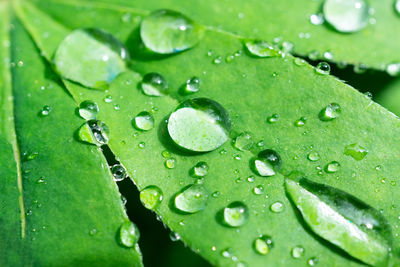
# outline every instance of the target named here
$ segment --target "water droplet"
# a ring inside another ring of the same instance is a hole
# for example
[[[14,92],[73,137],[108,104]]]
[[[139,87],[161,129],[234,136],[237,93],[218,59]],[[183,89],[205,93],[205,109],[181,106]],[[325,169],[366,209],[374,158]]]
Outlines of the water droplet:
[[[368,70],[368,66],[364,65],[366,64],[359,63],[361,64],[354,65],[353,70],[354,72],[358,74],[362,74],[366,72]]]
[[[102,89],[106,89],[118,74],[124,72],[126,68],[124,60],[129,58],[128,51],[120,41],[110,34],[98,29],[78,29],[69,34],[60,44],[54,56],[54,61],[57,71],[65,78],[91,88]]]
[[[315,73],[326,75],[330,74],[330,69],[331,69],[329,64],[326,62],[320,62],[316,67],[315,71],[317,72]]]
[[[313,257],[307,260],[307,264],[310,266],[314,266],[318,263],[318,259],[315,257]]]
[[[112,96],[111,95],[107,95],[106,97],[105,95],[104,102],[107,103],[111,103],[112,101]]]
[[[294,126],[298,127],[302,127],[305,126],[307,119],[305,117],[301,117],[301,118],[297,120],[294,122]]]
[[[171,157],[171,153],[169,151],[165,150],[164,150],[161,154],[163,158],[170,158]]]
[[[296,246],[294,247],[293,247],[291,251],[291,255],[292,257],[297,259],[302,257],[304,255],[305,251],[303,247],[301,246]]]
[[[146,111],[143,111],[136,115],[136,116],[134,119],[134,126],[139,130],[146,131],[151,130],[154,126],[154,119],[153,115]]]
[[[127,172],[125,168],[120,164],[116,164],[111,167],[111,171],[115,181],[121,181],[127,177]]]
[[[97,103],[94,102],[90,100],[86,100],[86,101],[81,102],[79,108],[79,115],[83,118],[87,120],[90,120],[95,119],[99,111],[99,107],[98,107]]]
[[[356,160],[361,160],[368,154],[368,150],[365,148],[356,143],[345,146],[344,154],[352,157]]]
[[[325,168],[325,171],[328,173],[334,173],[338,171],[340,167],[340,163],[336,161],[331,161],[333,162],[328,163]]]
[[[219,197],[221,193],[219,192],[221,191],[216,191],[212,193],[212,197],[217,198]]]
[[[201,82],[200,78],[196,77],[193,77],[188,80],[187,81],[184,88],[184,92],[187,94],[192,94],[198,92],[200,88]]]
[[[267,255],[272,247],[273,247],[273,242],[271,237],[267,235],[264,235],[256,239],[255,240],[253,244],[254,248],[256,252],[262,255]]]
[[[399,76],[400,74],[400,63],[394,63],[387,65],[386,70],[387,73],[392,76]],[[400,0],[399,1],[400,3]]]
[[[281,213],[284,209],[284,204],[282,202],[278,201],[274,202],[272,205],[271,203],[270,209],[272,212],[277,213]]]
[[[221,105],[214,101],[206,98],[197,98],[187,100],[181,103],[170,116],[168,122],[168,131],[170,136],[175,143],[181,147],[192,151],[203,152],[214,150],[221,146],[229,139],[229,135],[231,128],[230,118],[226,110]]]
[[[98,232],[99,231],[95,228],[94,228],[90,230],[89,233],[90,236],[95,236]]]
[[[50,106],[46,105],[44,105],[39,114],[40,116],[45,117],[49,115],[52,110],[52,108]]]
[[[175,232],[171,231],[169,235],[171,241],[175,242],[180,240],[181,238],[179,234]]]
[[[261,40],[245,40],[245,45],[250,54],[257,57],[282,57],[282,52],[271,45],[265,41]]]
[[[220,56],[218,56],[215,58],[214,59],[212,62],[212,63],[217,65],[221,63],[222,61],[222,57]]]
[[[138,144],[138,148],[143,149],[144,149],[146,144],[144,143],[146,142],[141,142]]]
[[[286,41],[284,41],[281,46],[282,52],[285,53],[290,53],[292,52],[294,48],[294,44],[290,42]]]
[[[308,153],[307,157],[309,160],[314,162],[319,160],[320,158],[319,154],[316,152],[311,152],[309,153]]]
[[[235,148],[241,151],[249,151],[252,147],[254,144],[254,142],[250,133],[248,132],[244,132],[240,134],[235,138],[233,143]]]
[[[341,112],[341,108],[339,104],[335,103],[331,103],[320,111],[319,115],[319,119],[323,121],[330,121],[335,119],[338,118]]]
[[[259,153],[257,158],[253,160],[253,169],[256,173],[257,174],[261,176],[272,176],[276,174],[276,173],[280,168],[282,164],[282,161],[279,154],[275,151],[270,149],[265,149],[267,150],[264,150]]]
[[[163,199],[163,195],[162,191],[159,187],[152,185],[143,189],[140,193],[140,200],[143,205],[148,209],[153,210],[157,208],[162,201]]]
[[[278,114],[274,114],[268,117],[267,118],[267,122],[270,124],[272,124],[278,121],[279,120],[279,116]]]
[[[207,163],[205,162],[199,162],[191,169],[190,173],[192,177],[198,178],[206,176],[208,173],[209,167]]]
[[[252,176],[247,177],[247,181],[250,183],[253,183],[255,181],[255,177],[251,175]]]
[[[239,227],[245,224],[249,216],[249,212],[247,206],[243,203],[238,201],[230,204],[226,207],[224,208],[223,213],[224,221],[228,226],[233,227]]]
[[[323,5],[323,12],[325,20],[335,29],[340,32],[347,33],[356,32],[362,29],[367,26],[369,14],[368,13],[369,7],[367,3],[363,0],[326,0]]]
[[[209,195],[207,191],[202,184],[194,184],[187,187],[180,193],[176,196],[174,200],[175,206],[178,210],[187,213],[196,213],[204,209],[206,206]]]
[[[168,89],[168,84],[165,78],[161,75],[157,73],[151,72],[153,73],[147,73],[147,74],[143,76],[143,79],[141,83],[141,87],[144,94],[150,96],[162,96],[166,94]]]
[[[310,17],[310,22],[314,25],[320,25],[324,23],[324,19],[323,14],[319,13],[320,14],[312,14]]]
[[[259,185],[253,188],[253,190],[254,194],[259,195],[263,193],[264,189],[265,188],[261,185]]]
[[[204,34],[204,27],[196,23],[189,18],[180,13],[169,10],[159,10],[152,13],[142,20],[140,31],[141,38],[145,46],[153,52],[161,54],[168,54],[180,52],[189,49],[197,44]]]
[[[314,61],[318,59],[319,55],[319,52],[315,50],[314,50],[310,52],[309,51],[308,57],[310,60],[314,60]]]
[[[233,252],[232,248],[226,248],[228,249],[224,249],[221,253],[222,256],[226,258],[231,258],[233,256]]]
[[[29,152],[25,151],[24,153],[23,151],[23,161],[29,161],[33,160],[38,156],[38,152]]]
[[[294,62],[297,66],[301,66],[306,65],[307,62],[303,59],[301,58],[297,58],[297,56],[294,60]]]
[[[93,144],[100,145],[106,144],[108,143],[108,139],[109,129],[107,125],[101,121],[97,120],[89,120],[89,121],[81,126],[78,131],[79,140],[85,142]]]
[[[126,221],[121,225],[119,235],[119,239],[120,243],[126,247],[132,247],[138,242],[140,235],[140,233],[138,229],[135,224],[129,221]]]
[[[166,160],[164,164],[166,168],[171,169],[175,168],[176,162],[175,158],[170,158]]]
[[[396,0],[398,1],[395,1],[395,6],[394,4],[395,11],[399,16],[400,14],[400,0]]]

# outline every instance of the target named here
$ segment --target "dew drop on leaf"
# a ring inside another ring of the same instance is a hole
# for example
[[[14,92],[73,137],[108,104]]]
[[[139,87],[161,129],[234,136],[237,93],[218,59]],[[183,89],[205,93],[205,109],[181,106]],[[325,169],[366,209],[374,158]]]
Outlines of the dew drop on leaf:
[[[368,154],[368,150],[362,146],[361,147],[358,143],[354,143],[349,145],[348,145],[345,147],[344,154],[348,156],[350,156],[356,160],[361,160]]]
[[[196,77],[193,77],[188,80],[187,81],[184,87],[184,93],[187,94],[192,94],[198,92],[200,88],[201,82],[200,78]]]
[[[141,83],[141,87],[144,94],[150,96],[162,96],[166,94],[168,89],[168,84],[165,78],[161,75],[157,73],[151,72],[153,73],[147,73],[147,74],[143,76],[143,79]]]
[[[214,150],[221,146],[229,139],[229,135],[231,128],[231,124],[229,116],[226,110],[218,103],[210,99],[204,98],[197,98],[187,100],[181,103],[170,116],[168,122],[168,132],[173,141],[179,146],[190,151],[203,152]]]
[[[174,202],[175,206],[179,211],[187,213],[196,213],[202,210],[206,207],[209,195],[208,191],[204,187],[204,186],[200,184],[195,184],[187,187],[175,197]]]
[[[29,161],[33,160],[38,156],[38,152],[30,152],[27,151],[23,152],[23,161]]]
[[[291,256],[296,259],[300,258],[304,255],[305,251],[305,249],[301,246],[296,246],[292,248],[291,252]]]
[[[272,203],[270,207],[270,210],[275,213],[281,213],[284,209],[285,207],[283,203],[279,201],[275,201],[277,202]]]
[[[110,34],[98,29],[77,29],[69,34],[60,44],[54,56],[54,62],[57,72],[65,78],[81,84],[87,87],[99,89],[106,89],[118,74],[124,72],[126,68],[124,60],[129,58],[128,51],[120,41]]]
[[[253,169],[256,173],[257,174],[261,176],[272,176],[276,174],[276,173],[280,168],[282,164],[282,161],[280,156],[276,151],[269,149],[268,149],[261,151],[258,155],[258,157],[252,160]]]
[[[319,115],[319,119],[322,121],[331,121],[339,117],[339,116],[341,112],[341,108],[339,104],[335,103],[331,103],[320,111]]]
[[[302,127],[305,126],[307,119],[304,117],[302,117],[300,118],[294,122],[294,126],[298,127]]]
[[[244,43],[247,49],[251,55],[258,57],[268,58],[269,57],[282,57],[282,52],[278,49],[271,45],[265,41],[261,40],[246,40]]]
[[[400,0],[396,0],[394,5],[395,11],[400,17]]]
[[[254,141],[251,134],[248,132],[243,132],[236,137],[233,142],[235,148],[241,151],[248,151],[253,147],[254,143]]]
[[[138,242],[140,235],[140,233],[138,229],[135,224],[129,221],[126,221],[121,225],[119,235],[119,240],[122,245],[126,247],[132,247]]]
[[[331,69],[329,64],[326,62],[320,62],[316,67],[315,71],[319,74],[326,75],[330,74],[330,69]]]
[[[78,134],[79,140],[85,142],[97,145],[102,145],[107,144],[109,139],[108,140],[109,129],[107,125],[103,122],[98,120],[89,120],[88,122],[82,125],[78,131]]]
[[[154,126],[154,118],[152,114],[146,111],[143,111],[136,115],[134,119],[134,124],[135,128],[139,130],[146,131],[151,130]]]
[[[276,123],[279,119],[279,115],[277,114],[273,114],[270,116],[268,116],[266,122],[267,120],[267,123],[271,124]]]
[[[97,103],[94,102],[90,100],[86,100],[86,101],[81,102],[79,106],[79,115],[83,118],[87,120],[90,120],[95,119],[99,111],[99,107],[98,107]]]
[[[319,13],[320,14],[312,14],[310,17],[310,22],[314,25],[320,25],[324,23],[324,19],[323,14]]]
[[[261,185],[259,185],[253,188],[253,193],[257,195],[259,195],[263,193],[264,189],[265,188]]]
[[[323,5],[323,12],[325,20],[335,29],[340,32],[347,33],[355,32],[359,31],[368,25],[369,12],[369,7],[367,3],[363,0],[326,0]]]
[[[120,164],[116,164],[111,167],[111,172],[113,176],[115,181],[120,181],[124,180],[127,176],[127,172],[125,168]]]
[[[312,257],[307,260],[307,264],[310,266],[314,266],[317,265],[318,261],[319,260],[315,257]]]
[[[166,168],[171,169],[175,168],[176,164],[176,159],[174,158],[170,158],[166,159],[166,160],[164,164]]]
[[[169,10],[159,10],[152,13],[142,20],[140,31],[141,38],[145,46],[150,50],[156,53],[163,54],[168,54],[180,52],[188,49],[196,45],[204,35],[204,27],[196,23],[189,18],[180,13]]]
[[[140,200],[143,205],[149,210],[153,210],[159,206],[163,199],[163,195],[162,191],[159,187],[152,185],[143,189],[140,193]]]
[[[44,106],[43,106],[40,112],[39,113],[39,114],[41,117],[45,117],[49,115],[52,110],[52,108],[50,106],[46,105]]]
[[[180,235],[176,232],[171,231],[169,235],[171,241],[175,242],[180,240],[181,239]]]
[[[391,63],[393,64],[388,64],[386,68],[386,72],[391,76],[399,76],[400,74],[400,63]],[[400,3],[400,0],[399,1]]]
[[[309,152],[307,156],[308,160],[309,160],[313,162],[318,161],[320,158],[319,154],[316,152],[310,152],[310,154]]]
[[[237,201],[238,202],[233,202],[223,209],[223,215],[225,224],[231,227],[239,227],[243,225],[247,222],[249,216],[249,212],[247,207],[244,203]]]
[[[205,162],[199,162],[191,169],[190,173],[192,177],[199,178],[206,176],[208,173],[209,167],[207,163]]]
[[[258,254],[265,255],[267,255],[272,247],[273,247],[273,242],[271,236],[265,235],[262,236],[254,240],[253,246],[255,250]]]
[[[338,171],[340,167],[340,163],[336,161],[333,161],[329,163],[325,166],[325,171],[328,173],[334,173]]]

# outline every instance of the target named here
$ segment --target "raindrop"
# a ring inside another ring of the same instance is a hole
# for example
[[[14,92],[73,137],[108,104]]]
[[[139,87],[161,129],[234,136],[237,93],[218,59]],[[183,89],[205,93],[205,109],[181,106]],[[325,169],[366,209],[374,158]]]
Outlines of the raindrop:
[[[144,19],[141,24],[140,31],[141,38],[145,46],[153,52],[161,54],[168,54],[180,52],[191,48],[199,42],[204,33],[204,27],[196,23],[189,18],[180,13],[169,10],[159,10],[152,13]]]
[[[165,78],[161,75],[157,73],[151,72],[153,73],[147,73],[147,74],[143,76],[143,79],[141,83],[141,87],[144,94],[150,96],[162,96],[166,94],[168,89],[168,84]]]
[[[79,128],[78,133],[79,140],[85,142],[93,144],[100,145],[106,144],[108,143],[108,139],[109,129],[106,124],[101,121],[97,120],[89,120],[88,122],[84,124]]]
[[[320,62],[316,67],[315,71],[317,72],[315,73],[326,75],[330,73],[330,65],[326,62]]]
[[[329,163],[325,166],[325,171],[328,173],[334,173],[338,171],[340,167],[340,163],[336,161],[333,161]]]
[[[245,45],[250,54],[257,57],[264,57],[262,58],[269,57],[282,57],[282,52],[277,49],[265,41],[261,40],[245,40]]]
[[[253,160],[253,169],[256,173],[257,174],[261,176],[272,176],[276,174],[276,173],[280,168],[282,164],[282,161],[280,156],[276,151],[269,149],[268,149],[261,151],[258,155],[258,157]]]
[[[138,144],[138,148],[143,149],[144,149],[146,144],[144,143],[146,142],[141,142]]]
[[[318,259],[315,257],[313,257],[307,260],[307,264],[310,266],[314,266],[318,263]]]
[[[400,63],[394,63],[387,65],[386,70],[387,73],[391,76],[399,76],[400,74]],[[400,0],[399,0],[399,4],[400,2]]]
[[[154,118],[152,114],[146,111],[143,111],[136,115],[134,119],[134,124],[135,128],[139,130],[146,131],[151,130],[154,126]]]
[[[368,154],[368,150],[365,148],[356,143],[345,146],[344,154],[352,157],[356,160],[361,160]]]
[[[217,198],[219,197],[221,193],[219,192],[221,191],[216,191],[212,193],[212,197]]]
[[[254,145],[254,141],[250,133],[248,132],[243,132],[236,137],[233,142],[235,148],[241,151],[249,151],[252,147]]]
[[[171,241],[175,242],[180,240],[181,238],[179,234],[175,232],[171,231],[169,235]]]
[[[341,112],[341,108],[339,104],[335,103],[331,103],[320,111],[319,115],[319,119],[322,121],[330,121],[335,119],[338,118]]]
[[[367,3],[363,0],[326,0],[323,5],[323,12],[325,20],[335,29],[340,32],[347,33],[355,32],[359,31],[367,26],[368,22],[369,12],[369,7]]]
[[[212,63],[217,65],[221,63],[222,61],[222,57],[220,56],[218,56],[215,58],[214,59],[212,62]]]
[[[166,168],[171,169],[175,168],[176,163],[176,159],[174,158],[168,158],[165,162],[164,164]]]
[[[253,244],[254,248],[256,252],[262,255],[267,255],[272,247],[273,247],[273,242],[271,237],[267,235],[264,235],[256,239],[255,240]]]
[[[184,87],[184,92],[187,94],[192,94],[198,92],[200,88],[201,82],[200,78],[196,77],[193,77],[188,80],[187,81]]]
[[[261,185],[259,185],[253,188],[253,193],[257,195],[259,195],[263,193],[264,189],[265,188]]]
[[[126,221],[121,225],[119,235],[119,239],[120,243],[126,247],[132,247],[138,242],[140,235],[140,233],[136,225],[129,221]]]
[[[87,120],[90,120],[95,119],[99,111],[99,107],[98,107],[97,103],[94,102],[90,100],[86,100],[86,101],[81,102],[79,108],[79,115],[83,118]]]
[[[294,247],[293,247],[291,251],[291,255],[292,257],[297,259],[302,257],[304,255],[305,251],[305,249],[301,246],[296,246]]]
[[[107,103],[111,103],[112,101],[112,96],[111,95],[107,95],[106,97],[105,95],[104,102]]]
[[[182,148],[193,151],[200,152],[212,151],[223,145],[229,138],[229,134],[231,129],[231,124],[229,116],[226,110],[218,103],[212,100],[205,98],[197,98],[187,100],[181,103],[170,116],[168,122],[168,132],[173,141]]]
[[[305,126],[307,119],[305,117],[301,117],[301,118],[297,120],[294,122],[294,126],[298,127],[302,127]]]
[[[46,105],[44,105],[39,114],[40,116],[45,117],[49,115],[52,110],[52,108],[50,106]]]
[[[163,199],[163,195],[162,190],[158,187],[154,185],[152,185],[143,189],[140,193],[140,200],[143,205],[149,210],[153,210],[159,206]]]
[[[320,158],[319,154],[316,152],[311,152],[309,153],[308,153],[307,157],[310,161],[314,162],[319,160]]]
[[[310,17],[310,22],[314,25],[320,25],[324,23],[324,19],[323,14],[319,13],[320,14],[312,14]]]
[[[125,168],[120,164],[116,164],[111,167],[111,172],[113,176],[115,181],[121,181],[127,177],[127,172]]]
[[[294,63],[298,66],[301,66],[306,65],[306,61],[304,59],[300,58],[295,57],[297,58],[294,59]]]
[[[169,151],[165,150],[164,151],[163,150],[161,154],[163,158],[170,158],[171,157],[171,153]]]
[[[224,221],[228,226],[233,227],[239,227],[245,224],[248,219],[249,215],[249,212],[247,206],[243,203],[238,201],[230,204],[228,206],[224,208],[223,213]]]
[[[268,117],[267,118],[267,122],[270,124],[276,123],[279,119],[279,115],[278,114],[274,114]]]
[[[204,209],[206,206],[209,195],[207,191],[202,184],[195,184],[187,187],[175,197],[174,202],[176,208],[180,211],[187,213],[196,213]]]
[[[282,202],[278,201],[274,202],[272,205],[271,203],[270,209],[272,212],[277,213],[281,213],[284,209],[284,204]]]
[[[209,167],[207,163],[205,162],[198,162],[191,170],[190,172],[191,176],[195,177],[196,178],[200,178],[206,176],[208,173]]]

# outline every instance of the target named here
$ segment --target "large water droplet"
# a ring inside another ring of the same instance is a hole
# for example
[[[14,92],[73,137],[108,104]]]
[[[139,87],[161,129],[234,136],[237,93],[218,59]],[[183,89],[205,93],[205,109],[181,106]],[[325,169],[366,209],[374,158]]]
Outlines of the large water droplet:
[[[158,187],[153,185],[147,187],[140,192],[140,199],[142,204],[148,209],[153,210],[158,207],[161,202],[163,198],[163,194],[161,189]]]
[[[168,131],[170,136],[175,143],[181,147],[192,151],[203,152],[215,150],[222,145],[228,140],[231,127],[230,119],[228,113],[221,105],[214,101],[206,98],[196,98],[183,101],[170,116],[168,122]]]
[[[198,162],[191,170],[190,172],[191,176],[195,177],[196,178],[200,178],[206,176],[208,173],[209,167],[207,163],[205,162]]]
[[[78,136],[81,141],[89,143],[98,145],[102,145],[107,144],[109,139],[108,140],[109,129],[107,125],[101,121],[97,120],[89,120],[89,121],[81,126],[78,132]]]
[[[265,41],[261,40],[245,40],[245,45],[250,54],[257,57],[282,57],[282,52],[278,49],[271,45]]]
[[[361,160],[368,154],[368,150],[365,148],[356,143],[345,146],[344,154],[352,157],[356,160]]]
[[[234,143],[233,143],[235,148],[242,151],[249,151],[252,147],[254,145],[254,141],[251,134],[248,132],[244,132],[240,134],[234,139]]]
[[[145,46],[152,51],[161,54],[168,54],[175,53],[186,50],[197,44],[204,34],[204,27],[196,23],[182,14],[171,10],[159,10],[152,13],[142,21],[140,30],[141,38]]]
[[[152,72],[152,73],[145,74],[141,83],[141,87],[144,94],[150,96],[162,96],[166,94],[168,89],[168,84],[165,78],[161,75],[157,73]]]
[[[111,167],[111,171],[115,181],[121,181],[127,177],[127,172],[125,168],[120,164],[116,164]]]
[[[78,29],[69,34],[60,44],[54,56],[54,61],[57,71],[65,78],[74,81],[91,88],[103,89],[107,88],[110,82],[119,74],[125,71],[125,64],[124,59],[129,58],[127,50],[120,41],[108,33],[97,29]]]
[[[99,107],[98,107],[97,103],[94,102],[90,100],[86,100],[86,101],[81,102],[79,108],[79,115],[83,118],[87,120],[90,120],[95,119],[99,111]]]
[[[341,108],[339,104],[335,103],[331,103],[320,111],[319,116],[320,120],[325,121],[330,121],[335,119],[338,118],[341,112]]]
[[[146,131],[151,130],[154,126],[154,118],[152,114],[146,111],[143,111],[136,115],[136,116],[134,119],[134,126],[139,130]]]
[[[209,195],[208,191],[204,187],[203,185],[199,184],[194,184],[186,188],[180,193],[175,197],[174,202],[176,208],[180,211],[187,213],[195,213],[203,210],[206,206]]]
[[[352,256],[370,265],[377,266],[386,266],[392,237],[390,227],[381,213],[355,197],[345,192],[332,187],[316,183],[297,175],[285,179],[285,185],[287,193],[302,215],[304,220],[313,232],[342,249]]]
[[[368,21],[368,13],[369,7],[367,3],[363,0],[326,0],[323,5],[323,13],[326,21],[335,29],[340,32],[347,33],[354,32],[358,31],[362,29],[367,25]]]
[[[235,227],[239,227],[243,225],[247,222],[249,216],[249,212],[247,206],[243,203],[238,201],[230,204],[228,206],[224,208],[223,213],[224,221],[228,226]]]
[[[395,11],[399,16],[400,14],[400,0],[396,0],[394,5]]]
[[[272,176],[276,174],[276,173],[280,168],[282,164],[282,161],[280,156],[276,151],[269,149],[268,149],[261,151],[258,155],[258,157],[253,160],[253,169],[256,173],[257,174],[261,176]]]
[[[256,252],[262,255],[267,255],[272,247],[273,247],[273,242],[271,237],[267,235],[264,235],[256,239],[255,240],[253,245]]]
[[[127,247],[132,247],[138,242],[140,235],[140,233],[138,229],[135,224],[129,221],[126,221],[121,225],[119,235],[119,240],[121,244]]]

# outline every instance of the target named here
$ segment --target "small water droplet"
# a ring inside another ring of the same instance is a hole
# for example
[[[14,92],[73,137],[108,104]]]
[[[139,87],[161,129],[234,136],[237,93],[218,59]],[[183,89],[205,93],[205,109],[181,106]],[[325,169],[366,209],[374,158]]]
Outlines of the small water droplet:
[[[185,94],[192,94],[198,92],[200,88],[201,82],[200,78],[196,77],[193,77],[188,80],[187,81],[184,87],[184,90]]]
[[[163,150],[161,154],[163,158],[170,158],[171,157],[171,153],[169,151],[165,150],[164,151]]]
[[[258,254],[265,255],[267,255],[272,247],[273,247],[273,242],[271,236],[265,235],[262,236],[254,240],[253,246],[255,250]]]
[[[233,142],[235,148],[241,151],[249,151],[252,147],[254,144],[254,142],[252,136],[249,132],[243,132],[236,137]]]
[[[364,73],[368,70],[368,66],[367,66],[364,64],[361,63],[359,64],[354,65],[353,70],[354,72],[358,74],[362,74]]]
[[[120,164],[116,164],[111,167],[111,172],[113,176],[115,181],[121,181],[127,177],[127,172],[125,168]]]
[[[24,153],[23,151],[23,161],[29,161],[33,160],[38,156],[38,152],[29,152],[25,151]]]
[[[249,183],[253,183],[255,181],[255,177],[252,175],[248,177],[247,176],[247,180]]]
[[[270,124],[276,123],[279,119],[279,115],[278,114],[274,114],[268,117],[267,118],[267,122]]]
[[[345,146],[344,154],[352,157],[356,160],[361,160],[368,154],[368,150],[357,143],[356,143]]]
[[[111,95],[107,95],[106,97],[105,95],[104,102],[107,103],[111,103],[112,101],[112,96]]]
[[[291,252],[291,256],[296,259],[300,258],[304,255],[305,251],[305,249],[301,246],[296,246],[292,248]]]
[[[191,170],[190,172],[191,176],[195,177],[196,178],[200,178],[206,176],[208,173],[209,167],[207,163],[205,162],[198,162]]]
[[[52,110],[52,108],[50,106],[46,105],[44,105],[39,114],[40,116],[45,117],[49,115]]]
[[[176,163],[176,159],[174,158],[168,158],[165,162],[164,164],[166,168],[171,169],[175,168]]]
[[[324,23],[324,18],[322,13],[317,13],[319,14],[312,14],[310,17],[310,22],[314,25],[320,25]]]
[[[339,104],[335,103],[331,103],[320,111],[319,115],[319,119],[323,121],[331,121],[339,117],[339,116],[341,112],[341,108]]]
[[[272,205],[271,203],[270,209],[272,212],[277,213],[281,213],[284,209],[284,204],[282,202],[278,201],[274,202]]]
[[[256,173],[257,174],[261,176],[272,176],[276,174],[276,173],[280,168],[282,164],[282,161],[279,154],[275,151],[270,149],[268,149],[261,151],[258,155],[258,157],[253,160],[253,169]]]
[[[90,120],[95,119],[99,111],[99,108],[96,102],[90,100],[86,100],[86,101],[81,102],[79,108],[79,115],[83,118],[87,120]]]
[[[145,142],[141,142],[138,144],[138,148],[143,149],[145,148]]]
[[[181,238],[181,237],[178,233],[171,231],[169,235],[171,241],[175,242],[180,240]]]
[[[367,3],[363,0],[326,0],[323,5],[323,12],[325,20],[335,29],[340,32],[347,33],[355,32],[359,31],[367,26],[368,22],[369,14],[369,7]]]
[[[400,74],[400,63],[394,63],[387,65],[386,70],[387,73],[391,76],[399,76]],[[400,0],[399,1],[400,3]]]
[[[143,76],[143,79],[141,83],[141,87],[144,94],[150,96],[162,96],[166,94],[168,90],[168,84],[165,78],[161,75],[157,73],[151,72],[153,73],[147,73],[147,74]]]
[[[314,50],[310,52],[309,51],[308,57],[309,59],[314,61],[318,59],[319,55],[319,52],[315,50]]]
[[[239,227],[245,224],[249,216],[249,212],[247,206],[243,203],[238,201],[230,204],[226,207],[224,209],[223,213],[224,221],[228,226],[233,227]]]
[[[257,195],[259,195],[263,193],[264,189],[265,188],[261,185],[259,185],[253,188],[253,193]]]
[[[225,249],[221,252],[221,255],[226,258],[231,258],[233,256],[233,252],[232,248],[227,248]]]
[[[264,57],[262,58],[269,57],[282,57],[282,52],[271,45],[265,41],[261,40],[247,40],[246,42],[245,40],[245,45],[250,54],[257,57]]]
[[[98,232],[99,231],[95,228],[94,228],[90,230],[89,233],[90,236],[95,236]]]
[[[219,192],[221,191],[216,191],[212,193],[212,197],[217,198],[219,197],[221,193]]]
[[[159,10],[154,12],[142,20],[140,31],[141,38],[145,46],[152,51],[161,54],[168,54],[180,52],[191,48],[199,42],[204,33],[204,27],[196,23],[189,18],[180,13],[169,10]]]
[[[136,225],[129,221],[126,221],[121,225],[119,235],[119,240],[122,245],[126,247],[133,247],[138,241],[140,237],[140,233]]]
[[[297,56],[294,60],[294,62],[297,66],[301,66],[306,65],[307,62],[303,59],[301,58],[297,58]]]
[[[146,111],[143,111],[136,115],[133,122],[136,129],[140,130],[145,131],[151,130],[154,126],[154,118],[152,114]]]
[[[334,173],[338,171],[340,167],[340,163],[336,161],[331,161],[333,162],[328,163],[325,168],[325,171],[328,173]]]
[[[175,197],[174,202],[176,208],[180,211],[187,213],[196,213],[204,209],[206,206],[209,195],[207,191],[202,184],[194,184],[187,187]]]
[[[231,125],[229,116],[225,109],[218,103],[210,99],[204,98],[196,98],[187,100],[181,103],[170,116],[168,122],[168,131],[170,136],[175,143],[181,147],[192,151],[203,152],[215,150],[226,142],[229,138],[229,134],[231,129]]]
[[[315,71],[317,72],[315,73],[326,75],[330,74],[330,69],[331,69],[329,64],[326,62],[320,62],[316,67]]]
[[[78,133],[79,140],[85,142],[98,145],[102,145],[107,144],[109,139],[108,140],[109,129],[107,125],[101,121],[97,120],[89,120],[79,128]]]
[[[301,118],[297,120],[294,122],[294,126],[298,127],[302,127],[305,126],[307,119],[305,117],[301,117]]]
[[[140,193],[140,200],[143,205],[148,209],[153,210],[157,208],[162,201],[163,199],[163,195],[162,191],[159,187],[152,185],[143,189]]]
[[[310,161],[314,162],[319,160],[320,158],[319,154],[316,152],[311,152],[309,153],[308,153],[307,157]]]
[[[314,266],[318,263],[318,259],[315,257],[313,257],[307,260],[307,264],[310,266]]]

